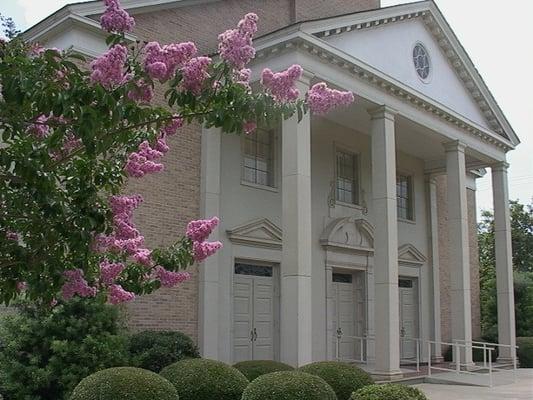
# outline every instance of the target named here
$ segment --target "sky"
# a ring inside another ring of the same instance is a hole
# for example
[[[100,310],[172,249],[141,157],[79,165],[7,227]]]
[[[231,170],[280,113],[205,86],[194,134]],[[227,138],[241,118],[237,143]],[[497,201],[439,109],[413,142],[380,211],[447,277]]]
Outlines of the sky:
[[[533,53],[530,42],[533,37],[533,25],[530,20],[533,13],[533,0],[514,0],[498,1],[476,0],[436,0],[437,4],[468,53],[522,142],[515,150],[508,153],[510,199],[517,199],[523,203],[533,202],[533,98]],[[13,18],[19,28],[26,29],[69,2],[68,0],[2,0],[0,4],[0,13]],[[485,176],[477,181],[477,200],[478,210],[492,208],[492,189],[490,171]],[[382,0],[382,6],[387,6],[404,3],[405,0]]]

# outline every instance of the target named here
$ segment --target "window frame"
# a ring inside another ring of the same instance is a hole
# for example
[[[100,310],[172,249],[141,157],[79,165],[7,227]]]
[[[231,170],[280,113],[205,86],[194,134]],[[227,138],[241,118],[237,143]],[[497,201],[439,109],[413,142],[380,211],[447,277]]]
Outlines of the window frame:
[[[333,151],[334,173],[334,194],[335,204],[348,207],[357,208],[362,208],[361,201],[362,203],[361,194],[361,156],[360,152],[355,151],[352,149],[342,145],[335,143]],[[346,202],[339,199],[338,192],[338,183],[339,173],[338,169],[337,154],[340,152],[344,153],[354,157],[354,180],[356,185],[354,193],[355,195],[355,202]]]
[[[407,213],[407,217],[400,216],[398,198],[399,200],[398,190],[396,190],[396,201],[397,219],[400,221],[410,223],[416,223],[415,212],[415,193],[414,174],[404,170],[397,169],[396,174],[396,189],[398,186],[398,180],[400,176],[408,178],[408,195],[407,199],[408,203]]]
[[[250,181],[245,178],[245,158],[246,154],[245,152],[247,135],[243,134],[240,141],[241,145],[240,157],[241,159],[240,163],[241,175],[241,185],[275,192],[278,192],[278,169],[277,162],[279,150],[278,147],[279,144],[278,139],[278,129],[273,128],[269,129],[259,128],[257,129],[268,132],[271,136],[271,160],[270,177],[271,185],[267,185],[259,183]],[[257,161],[257,152],[255,158]]]

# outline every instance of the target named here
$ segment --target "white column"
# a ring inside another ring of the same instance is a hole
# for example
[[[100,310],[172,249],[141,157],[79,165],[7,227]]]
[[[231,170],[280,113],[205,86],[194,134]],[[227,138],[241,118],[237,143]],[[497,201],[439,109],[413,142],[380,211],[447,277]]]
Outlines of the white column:
[[[500,348],[499,359],[511,359],[515,357],[516,353],[514,346],[516,345],[514,295],[513,282],[512,248],[509,203],[507,170],[509,164],[502,162],[492,166],[492,175],[494,218],[496,273],[497,297],[498,332],[499,343],[513,346],[513,348]]]
[[[398,238],[396,188],[395,111],[385,105],[369,111],[371,115],[372,188],[374,227],[375,231],[374,246],[375,324],[375,364],[376,374],[385,375],[400,374],[399,333],[399,321],[398,262]]]
[[[433,340],[436,342],[442,342],[441,332],[440,293],[440,276],[439,253],[438,223],[437,202],[437,184],[434,177],[427,176],[428,208],[430,240],[431,258],[431,266],[433,297]],[[435,344],[432,354],[432,358],[436,361],[442,361],[441,344]]]
[[[282,123],[282,215],[283,241],[281,275],[281,361],[294,366],[300,366],[312,362],[312,328],[311,319],[312,313],[311,288],[312,254],[311,210],[311,149],[310,116],[308,112],[299,123],[297,114]],[[301,94],[305,95],[309,87],[309,77],[305,76],[296,84]]]
[[[198,340],[201,353],[204,358],[218,359],[219,315],[219,255],[218,253],[206,259],[199,267],[199,335]],[[202,128],[201,142],[201,218],[209,218],[213,216],[219,216],[220,208],[220,166],[221,144],[221,130],[217,128],[206,129]],[[211,235],[209,240],[219,240],[219,231],[218,226]]]
[[[449,238],[449,252],[451,315],[451,328],[452,340],[463,340],[470,343],[472,339],[471,316],[471,298],[468,218],[466,183],[465,145],[458,141],[445,143],[446,157],[448,220]],[[463,348],[461,352],[461,362],[468,365],[472,364],[472,348]]]
[[[334,301],[333,296],[333,271],[331,265],[326,265],[325,269],[326,289],[326,326],[327,360],[335,360],[336,356],[336,328],[333,324],[333,315],[334,309],[333,305]]]

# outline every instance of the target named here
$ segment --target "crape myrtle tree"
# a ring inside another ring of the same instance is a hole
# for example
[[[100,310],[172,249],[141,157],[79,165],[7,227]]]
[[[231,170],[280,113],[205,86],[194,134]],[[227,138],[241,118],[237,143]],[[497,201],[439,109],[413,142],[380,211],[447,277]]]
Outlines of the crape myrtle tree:
[[[183,124],[195,123],[221,128],[224,133],[249,134],[259,127],[276,123],[297,113],[299,117],[308,112],[322,114],[339,105],[348,105],[354,101],[354,94],[328,88],[324,83],[315,84],[306,94],[300,94],[294,85],[303,72],[298,64],[276,74],[268,69],[262,70],[260,91],[251,91],[250,70],[245,67],[255,55],[252,38],[257,29],[257,15],[249,13],[235,27],[219,35],[217,59],[200,56],[194,43],[128,43],[124,33],[133,30],[135,22],[116,0],[105,0],[106,9],[99,22],[108,33],[108,51],[90,63],[73,51],[60,51],[26,43],[18,37],[0,44],[0,299],[5,305],[20,296],[45,306],[74,296],[93,297],[115,304],[131,300],[137,295],[153,292],[161,287],[172,287],[189,278],[186,268],[216,252],[221,246],[221,242],[209,242],[208,237],[218,222],[217,217],[190,222],[184,235],[168,247],[148,249],[133,222],[134,210],[142,204],[142,196],[119,194],[126,179],[136,179],[163,170],[162,158],[169,150],[166,138],[178,133]],[[154,89],[161,86],[168,105],[164,107],[153,104]]]

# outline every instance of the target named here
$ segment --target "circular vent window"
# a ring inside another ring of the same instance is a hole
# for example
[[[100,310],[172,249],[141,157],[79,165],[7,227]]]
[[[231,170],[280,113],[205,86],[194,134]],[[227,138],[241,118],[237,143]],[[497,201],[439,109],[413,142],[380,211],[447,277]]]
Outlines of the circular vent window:
[[[421,43],[417,43],[413,49],[413,60],[416,71],[418,75],[423,81],[427,81],[429,77],[430,73],[430,61],[428,53],[425,47]]]

